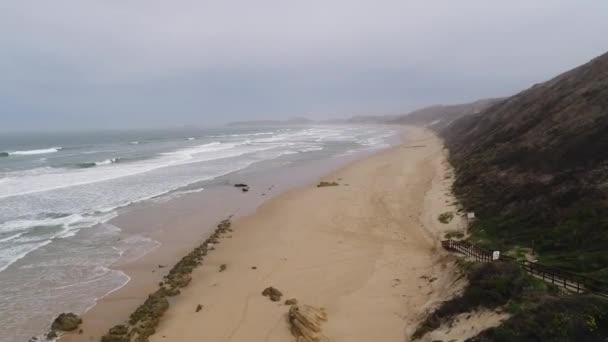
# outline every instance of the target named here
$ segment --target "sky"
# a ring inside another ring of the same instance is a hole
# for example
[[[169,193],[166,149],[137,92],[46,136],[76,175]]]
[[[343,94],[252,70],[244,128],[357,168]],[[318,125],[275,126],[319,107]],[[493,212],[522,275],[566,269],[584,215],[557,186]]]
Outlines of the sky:
[[[510,95],[588,61],[608,50],[608,0],[521,0],[499,1],[477,0],[305,0],[220,0],[102,0],[2,0],[0,4],[0,131],[101,129],[178,127],[187,125],[208,126],[237,120],[276,119],[304,116],[316,119],[357,115],[398,114],[429,105],[467,102],[482,98]]]

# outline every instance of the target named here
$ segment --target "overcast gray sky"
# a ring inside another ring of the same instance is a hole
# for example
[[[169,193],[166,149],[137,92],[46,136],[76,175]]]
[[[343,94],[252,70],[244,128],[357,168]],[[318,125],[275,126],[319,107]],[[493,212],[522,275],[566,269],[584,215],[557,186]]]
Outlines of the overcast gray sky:
[[[385,114],[406,112],[425,105],[463,102],[488,97],[509,95],[582,63],[608,50],[608,0],[518,0],[500,1],[478,0],[386,0],[258,0],[254,1],[154,0],[2,0],[0,6],[0,130],[59,129],[178,126],[187,124],[211,125],[233,120],[303,116],[317,118],[363,114]]]

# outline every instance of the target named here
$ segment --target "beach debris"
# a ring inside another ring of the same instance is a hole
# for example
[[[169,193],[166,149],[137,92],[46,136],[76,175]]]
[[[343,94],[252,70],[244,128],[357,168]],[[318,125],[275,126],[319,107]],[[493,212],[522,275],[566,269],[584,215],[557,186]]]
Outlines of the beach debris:
[[[51,329],[54,331],[71,331],[76,330],[81,323],[82,323],[82,319],[77,315],[73,313],[62,313],[52,322]]]
[[[198,304],[196,308],[195,312],[198,312],[202,310],[203,306],[200,304]]]
[[[296,339],[297,342],[325,342],[330,340],[321,333],[321,324],[327,320],[327,315],[323,308],[318,308],[308,305],[292,305],[289,310],[288,316],[288,320],[290,324],[290,330],[292,334]]]
[[[227,265],[226,264],[222,264],[221,266],[220,264],[219,271],[220,272],[222,272],[226,270],[227,269]]]
[[[158,267],[159,268],[163,268],[167,266],[159,264]]]
[[[242,190],[241,188],[242,192],[248,192],[249,190],[249,188],[242,188]]]
[[[238,184],[234,184],[234,187],[240,188],[244,188],[249,187],[247,184],[241,183],[236,183]]]
[[[322,181],[316,186],[319,187],[324,187],[333,186],[337,186],[340,184],[336,182],[328,182]]]
[[[280,301],[283,294],[277,289],[271,286],[264,289],[264,291],[262,293],[263,296],[265,296],[269,297],[272,301],[276,302]]]
[[[289,299],[288,299],[283,303],[286,305],[293,305],[298,304],[298,303],[297,299],[293,298]]]
[[[258,268],[256,266],[252,266],[251,269],[255,270]]]

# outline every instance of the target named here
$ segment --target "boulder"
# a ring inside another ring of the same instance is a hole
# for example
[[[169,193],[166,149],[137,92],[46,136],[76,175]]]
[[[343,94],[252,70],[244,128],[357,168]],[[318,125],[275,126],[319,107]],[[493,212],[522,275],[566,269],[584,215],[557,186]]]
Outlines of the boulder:
[[[66,331],[71,331],[76,330],[81,323],[82,323],[82,319],[74,313],[61,313],[53,322],[51,326],[51,330]]]
[[[293,305],[298,304],[298,303],[297,299],[293,298],[289,299],[287,299],[284,304],[287,305]]]
[[[273,287],[267,287],[262,293],[263,296],[265,296],[269,297],[272,301],[277,302],[281,300],[282,294],[279,290]]]

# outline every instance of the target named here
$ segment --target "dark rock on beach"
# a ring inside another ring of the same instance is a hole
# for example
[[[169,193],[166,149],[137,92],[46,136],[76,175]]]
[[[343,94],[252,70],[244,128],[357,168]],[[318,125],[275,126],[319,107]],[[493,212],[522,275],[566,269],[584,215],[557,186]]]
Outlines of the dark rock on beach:
[[[82,323],[82,319],[74,313],[62,313],[52,322],[51,329],[55,331],[71,331],[76,330],[81,323]]]
[[[249,186],[246,184],[242,183],[238,183],[234,185],[234,187],[241,188],[246,188]]]
[[[273,287],[267,287],[262,293],[263,296],[265,296],[269,297],[272,301],[276,302],[280,301],[283,294],[277,289]]]
[[[116,325],[109,330],[109,333],[113,335],[126,335],[128,332],[128,328],[124,325]]]
[[[293,298],[286,300],[284,304],[287,305],[293,305],[298,304],[298,303],[297,299]]]

